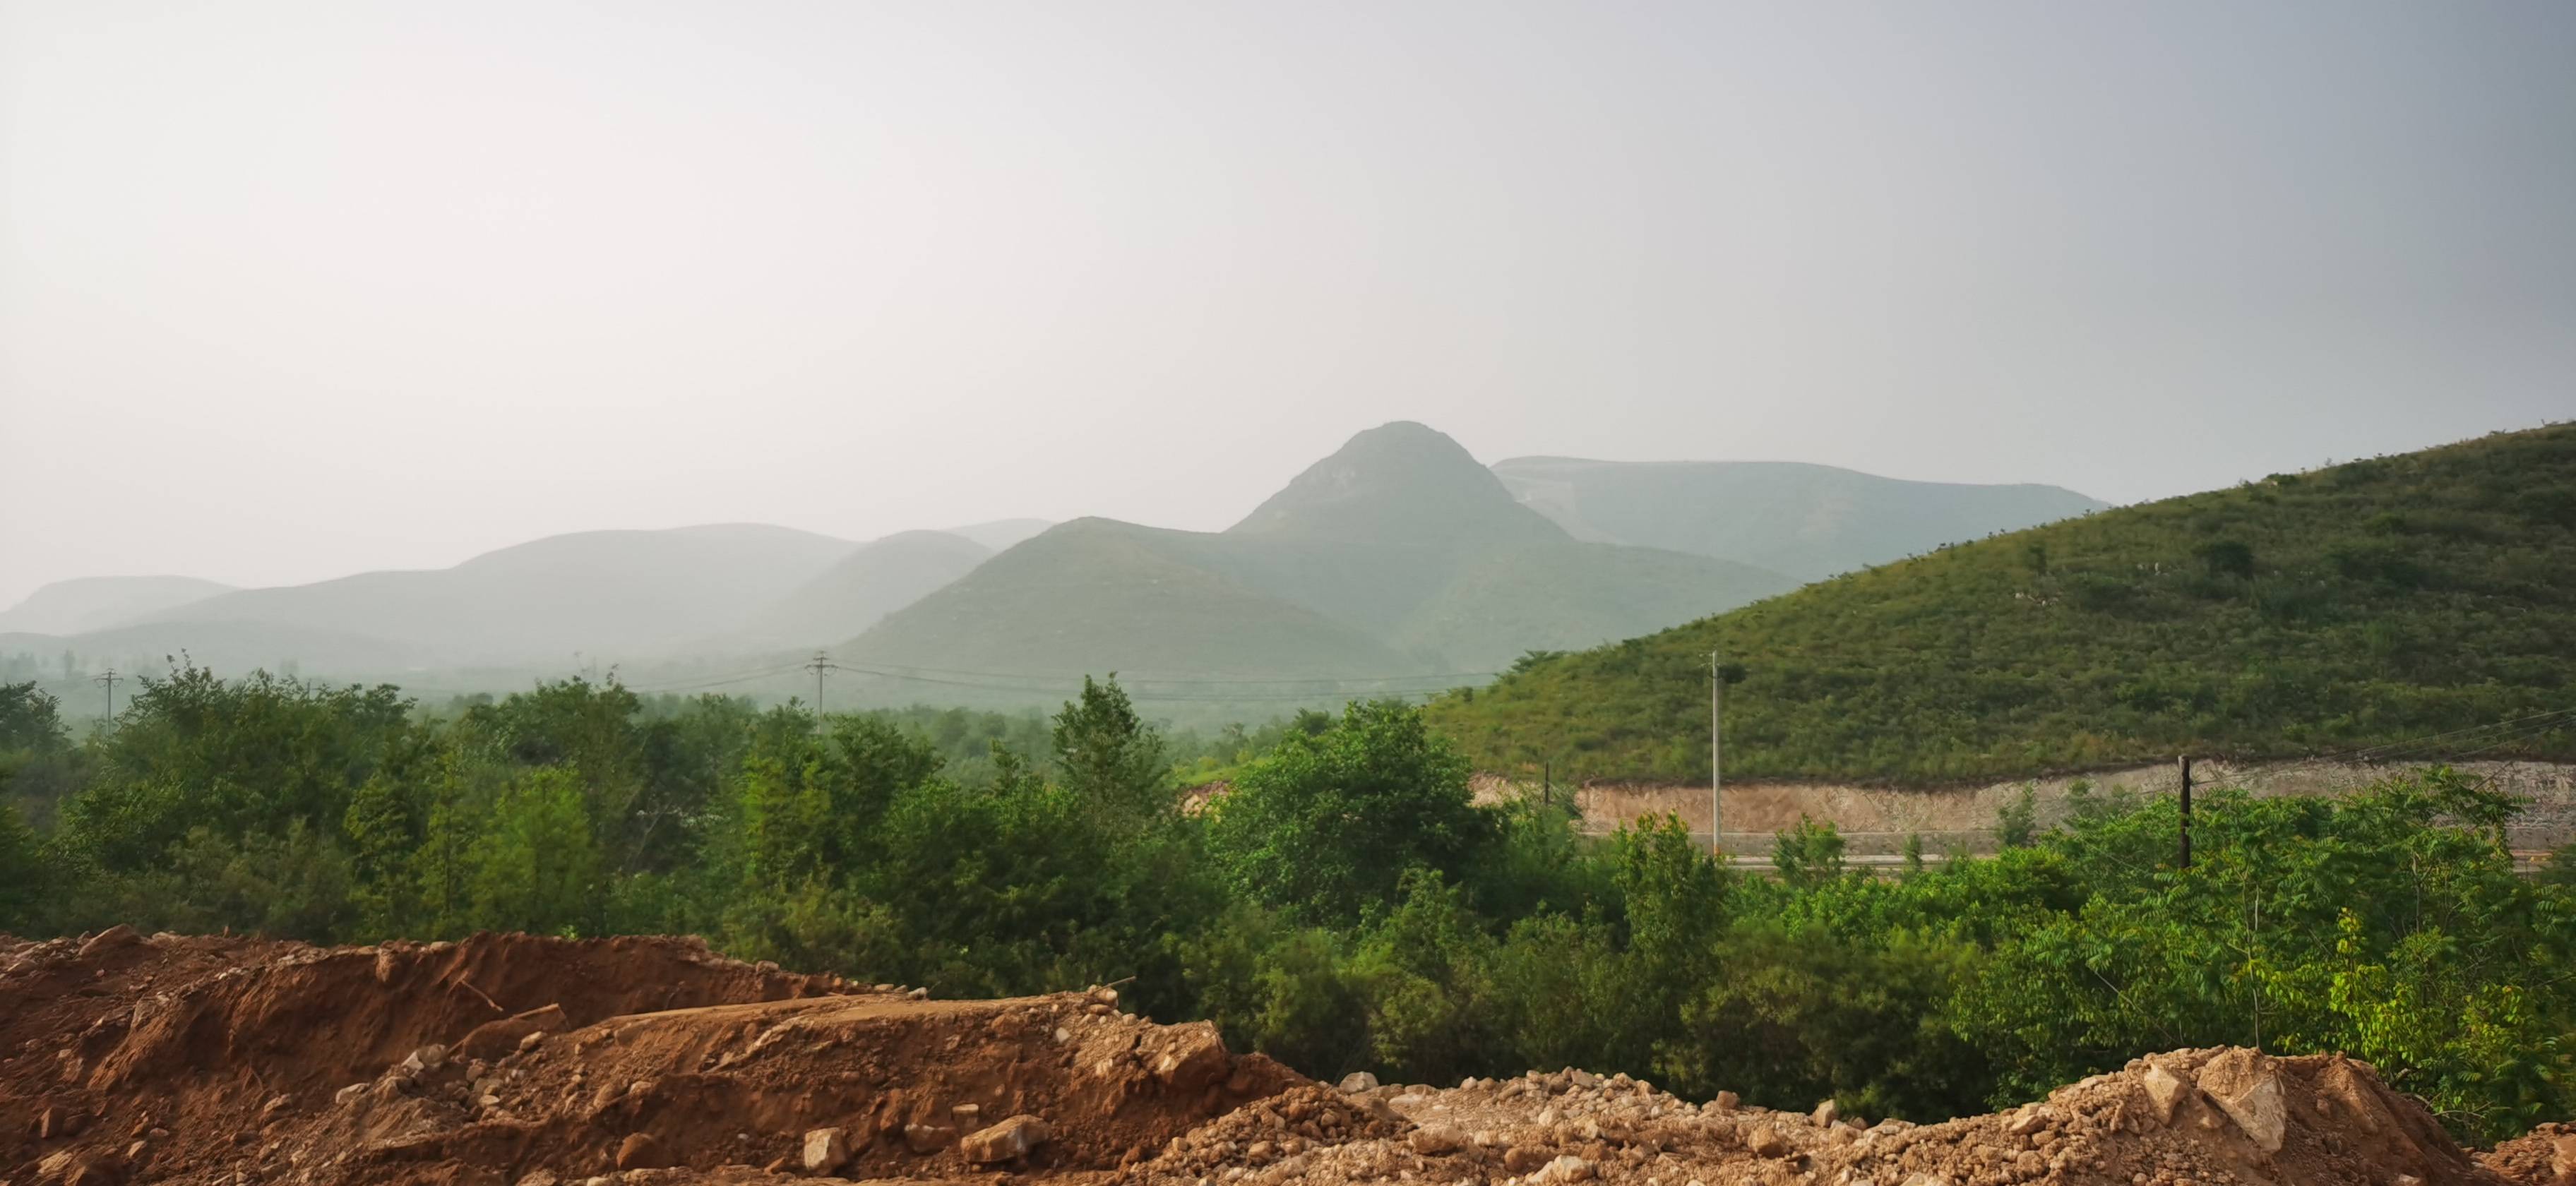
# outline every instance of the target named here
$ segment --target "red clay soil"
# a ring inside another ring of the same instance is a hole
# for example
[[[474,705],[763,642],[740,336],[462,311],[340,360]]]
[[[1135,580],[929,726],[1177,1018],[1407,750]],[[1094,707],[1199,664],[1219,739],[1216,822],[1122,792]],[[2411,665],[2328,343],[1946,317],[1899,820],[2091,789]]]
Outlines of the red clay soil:
[[[1015,1178],[1131,1186],[1260,1186],[1287,1182],[1548,1183],[1731,1186],[2343,1186],[2576,1186],[2576,1135],[2554,1127],[2474,1156],[2450,1142],[2419,1102],[2389,1090],[2367,1066],[2335,1056],[2278,1058],[2240,1049],[2176,1051],[2070,1086],[2017,1111],[1926,1125],[1683,1101],[1639,1081],[1569,1070],[1451,1087],[1322,1087],[1256,1055],[1231,1055],[1207,1024],[1159,1026],[1119,1012],[1108,990],[996,1001],[952,1001],[730,961],[687,939],[552,940],[515,935],[337,950],[249,939],[135,935],[122,929],[84,941],[0,942],[0,1186],[122,1186],[126,1183],[413,1183],[574,1186],[807,1181],[1006,1182]]]

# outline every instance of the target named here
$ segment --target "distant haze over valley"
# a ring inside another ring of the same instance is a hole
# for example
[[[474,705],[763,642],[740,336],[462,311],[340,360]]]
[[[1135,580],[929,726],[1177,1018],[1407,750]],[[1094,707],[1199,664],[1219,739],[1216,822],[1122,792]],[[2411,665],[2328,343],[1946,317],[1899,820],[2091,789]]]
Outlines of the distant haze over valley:
[[[441,569],[360,573],[304,585],[239,590],[186,577],[95,577],[49,585],[0,615],[0,651],[24,678],[116,666],[151,673],[179,654],[226,675],[262,668],[336,680],[391,680],[437,692],[507,689],[539,675],[620,670],[635,684],[810,695],[809,655],[827,651],[851,695],[883,700],[1022,702],[1060,695],[1065,680],[1114,670],[1177,699],[1329,699],[1344,691],[1424,692],[1485,679],[1529,651],[1580,648],[1681,624],[1835,573],[2098,508],[2100,502],[2056,487],[1924,484],[1793,463],[1632,463],[1520,457],[1487,467],[1432,427],[1401,421],[1360,433],[1221,532],[1183,531],[1104,519],[1007,519],[856,541],[759,523],[542,537]]]

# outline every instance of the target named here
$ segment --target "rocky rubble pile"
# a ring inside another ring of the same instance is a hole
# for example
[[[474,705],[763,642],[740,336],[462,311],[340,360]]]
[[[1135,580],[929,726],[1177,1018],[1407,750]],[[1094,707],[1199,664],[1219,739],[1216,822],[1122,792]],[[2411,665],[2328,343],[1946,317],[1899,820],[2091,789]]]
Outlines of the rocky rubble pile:
[[[1436,1087],[1384,1085],[1362,1072],[1331,1088],[1226,1049],[1208,1024],[1158,1025],[1123,1012],[1111,989],[1000,1001],[941,1001],[894,984],[862,985],[728,960],[688,940],[561,941],[514,936],[336,950],[250,940],[138,935],[122,931],[38,944],[0,940],[0,1186],[438,1183],[442,1186],[641,1186],[700,1183],[1081,1181],[1130,1186],[1270,1186],[1292,1182],[1504,1186],[1591,1182],[1667,1186],[2576,1186],[2576,1131],[2551,1126],[2477,1157],[2455,1146],[2418,1102],[2389,1090],[2369,1067],[2337,1056],[2275,1057],[2237,1048],[2168,1052],[2066,1087],[2014,1111],[1925,1125],[1841,1115],[1830,1101],[1800,1112],[1677,1098],[1641,1080],[1566,1070]]]
[[[1264,1102],[1181,1139],[1137,1176],[1162,1184],[1396,1180],[1432,1183],[1635,1183],[1651,1185],[2010,1186],[2023,1183],[2092,1186],[2439,1186],[2552,1182],[2550,1177],[2478,1163],[2451,1141],[2417,1102],[2388,1091],[2366,1066],[2336,1056],[2277,1058],[2242,1049],[2176,1051],[2058,1090],[2047,1099],[2008,1112],[1927,1125],[1843,1117],[1829,1100],[1802,1114],[1742,1106],[1729,1094],[1697,1106],[1622,1075],[1604,1078],[1573,1070],[1441,1089],[1360,1085],[1354,1098],[1402,1118],[1401,1132],[1382,1132],[1384,1117],[1342,1143],[1290,1147],[1278,1134],[1292,1098],[1309,1107],[1305,1090]],[[2517,1154],[2526,1168],[2547,1159],[2535,1147]]]

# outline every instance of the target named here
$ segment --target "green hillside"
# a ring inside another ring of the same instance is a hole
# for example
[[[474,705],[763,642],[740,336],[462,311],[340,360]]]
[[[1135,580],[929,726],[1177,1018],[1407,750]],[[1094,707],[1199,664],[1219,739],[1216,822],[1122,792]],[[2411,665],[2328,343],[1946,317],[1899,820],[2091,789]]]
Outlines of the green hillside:
[[[650,531],[593,531],[547,537],[482,554],[443,570],[369,572],[305,585],[238,590],[187,603],[140,620],[173,628],[162,633],[185,643],[198,628],[214,639],[257,626],[366,637],[418,653],[443,666],[562,660],[575,651],[612,661],[663,653],[733,629],[830,568],[858,547],[848,541],[787,528],[755,524],[725,524]],[[309,670],[344,667],[296,653]]]
[[[1655,547],[1742,562],[1810,581],[1927,552],[1933,548],[2091,513],[2107,505],[2061,487],[2033,484],[1980,485],[1899,480],[1823,465],[1786,462],[1616,462],[1529,456],[1497,462],[1492,470],[1515,496],[1580,539]]]
[[[959,580],[889,617],[834,654],[855,664],[1071,677],[1114,670],[1134,676],[1212,675],[1277,678],[1344,678],[1401,674],[1420,668],[1364,633],[1312,611],[1251,589],[1173,555],[1191,535],[1091,517],[1062,524],[987,561]]]
[[[1731,666],[1725,725],[1729,776],[1963,781],[2158,759],[2181,752],[2252,757],[2340,753],[2576,706],[2576,425],[2556,425],[2112,511],[1967,544],[1848,576],[1665,632],[1550,661],[1434,705],[1434,718],[1491,770],[1552,763],[1558,777],[1706,780],[1708,655],[1720,651]],[[2450,742],[2446,756],[2576,758],[2576,728],[2563,717]]]
[[[878,624],[838,653],[852,663],[1053,676],[1116,671],[1135,676],[1360,680],[1498,670],[1528,650],[1586,646],[1659,628],[1786,590],[1790,579],[1734,562],[1655,549],[1584,543],[1514,500],[1496,477],[1451,439],[1419,424],[1396,423],[1369,430],[1302,473],[1233,528],[1219,533],[1166,530],[1096,518],[1061,525],[1011,549]]]
[[[965,574],[991,556],[994,550],[963,536],[937,531],[908,531],[866,543],[761,612],[746,629],[723,640],[747,647],[808,647],[846,640],[890,614]]]

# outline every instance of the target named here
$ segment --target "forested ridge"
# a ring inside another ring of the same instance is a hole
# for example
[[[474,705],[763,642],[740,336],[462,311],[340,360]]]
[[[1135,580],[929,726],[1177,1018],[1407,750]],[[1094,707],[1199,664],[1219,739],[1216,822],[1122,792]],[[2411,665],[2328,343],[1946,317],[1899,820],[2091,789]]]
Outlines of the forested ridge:
[[[2488,1139],[2569,1115],[2576,1004],[2576,887],[2514,874],[2498,829],[2514,806],[2475,783],[2435,770],[2340,800],[2260,800],[2214,791],[2198,807],[2194,865],[2174,869],[2172,804],[2084,794],[2071,823],[2004,851],[1873,879],[1841,868],[1839,836],[1817,825],[1781,837],[1774,880],[1717,865],[1670,823],[1589,839],[1559,809],[1473,802],[1465,756],[1404,705],[1366,704],[1193,748],[1237,748],[1231,791],[1193,814],[1173,791],[1176,753],[1111,683],[1093,684],[1049,722],[936,713],[817,716],[714,696],[646,701],[618,686],[569,681],[436,713],[389,689],[181,672],[147,684],[110,724],[75,740],[31,685],[0,687],[0,929],[39,936],[108,926],[247,931],[325,941],[452,937],[484,928],[570,934],[697,933],[734,955],[970,996],[1124,982],[1124,1001],[1158,1019],[1215,1018],[1233,1041],[1323,1076],[1365,1066],[1392,1080],[1440,1081],[1574,1065],[1800,1109],[1826,1094],[1865,1114],[1927,1119],[2018,1101],[2149,1051],[2217,1043],[2352,1052],[2427,1099],[2461,1135]]]
[[[1532,655],[1490,687],[1454,692],[1429,710],[1483,768],[1572,777],[1705,782],[1711,653],[1727,678],[1724,727],[1728,776],[1945,783],[2094,769],[2191,753],[2244,758],[2329,754],[2482,727],[2576,706],[2576,425],[2561,424],[2128,507],[1968,543],[1825,582],[1688,625],[1571,655]],[[2477,756],[2576,759],[2576,726],[2559,725],[2480,739]]]

